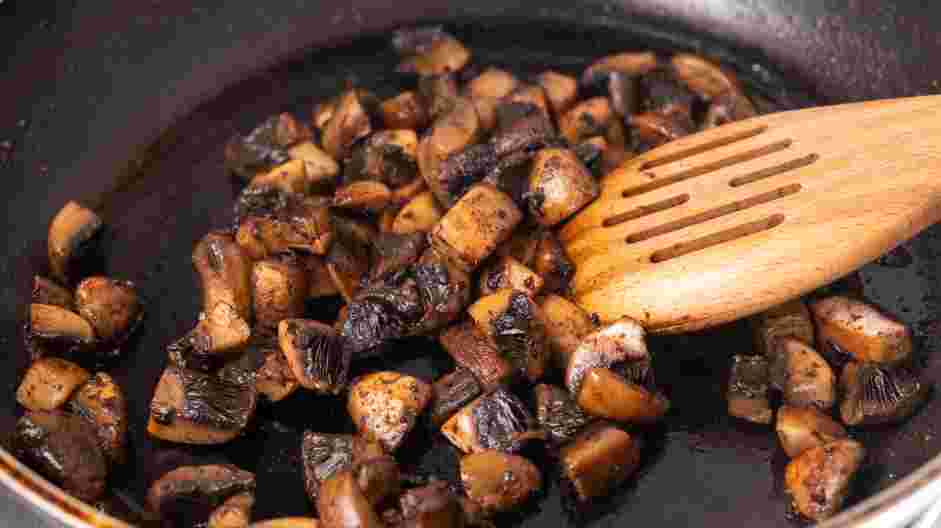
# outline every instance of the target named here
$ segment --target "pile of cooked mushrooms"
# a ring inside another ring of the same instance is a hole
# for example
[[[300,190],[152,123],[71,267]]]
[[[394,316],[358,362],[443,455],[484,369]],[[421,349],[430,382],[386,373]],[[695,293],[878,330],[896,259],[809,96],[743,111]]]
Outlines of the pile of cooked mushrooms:
[[[529,78],[473,63],[471,51],[439,27],[397,31],[391,42],[402,58],[397,70],[414,80],[414,88],[382,101],[364,87],[353,86],[314,107],[308,120],[282,112],[225,146],[226,169],[245,184],[234,203],[232,229],[209,232],[196,244],[191,259],[202,283],[202,310],[191,331],[167,344],[168,363],[153,392],[146,432],[166,442],[209,445],[233,441],[251,421],[261,397],[273,405],[301,389],[345,400],[356,434],[329,434],[310,429],[299,439],[306,492],[319,517],[274,519],[252,527],[416,526],[450,528],[492,524],[494,515],[518,509],[538,492],[546,475],[524,453],[543,448],[557,459],[564,488],[580,504],[606,495],[630,478],[641,462],[644,428],[669,412],[670,400],[658,387],[642,324],[627,318],[603,323],[570,300],[569,283],[574,269],[554,231],[598,196],[601,177],[638,153],[699,130],[757,114],[734,74],[696,55],[629,52],[608,56],[588,66],[579,78],[551,70]],[[729,414],[762,424],[772,422],[771,388],[783,394],[775,428],[791,461],[784,478],[799,513],[821,520],[838,510],[865,452],[829,414],[840,393],[839,417],[848,427],[899,420],[912,414],[926,393],[907,364],[912,337],[904,326],[856,298],[830,297],[806,306],[799,300],[755,317],[757,354],[735,356],[728,393]],[[90,373],[73,361],[119,351],[144,313],[133,284],[84,272],[102,222],[92,210],[70,202],[53,221],[48,240],[51,273],[62,284],[78,283],[74,291],[36,276],[27,334],[34,360],[16,394],[28,413],[18,422],[15,444],[25,459],[77,497],[92,501],[104,491],[109,466],[124,461],[128,411],[120,387],[104,372]],[[152,484],[145,505],[155,520],[232,528],[250,525],[256,477],[230,464],[177,467]],[[395,455],[418,424],[432,424],[460,453],[460,482],[433,480],[417,485],[400,472]],[[354,362],[383,355],[389,343],[412,335],[436,338],[456,368],[435,381],[383,369],[350,380]],[[335,322],[308,319],[309,301],[338,296],[345,302]]]

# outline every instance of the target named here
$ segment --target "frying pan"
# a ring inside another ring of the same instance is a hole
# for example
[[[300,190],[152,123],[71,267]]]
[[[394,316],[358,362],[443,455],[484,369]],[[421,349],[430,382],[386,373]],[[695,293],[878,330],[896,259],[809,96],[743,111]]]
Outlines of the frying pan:
[[[336,92],[348,76],[386,95],[397,88],[383,31],[419,21],[443,22],[473,49],[479,63],[503,65],[524,72],[554,67],[577,72],[591,58],[624,49],[691,50],[726,62],[754,92],[785,106],[937,92],[932,63],[941,51],[941,41],[930,25],[941,13],[941,4],[926,2],[878,3],[844,0],[650,0],[590,2],[461,2],[415,0],[391,5],[382,1],[206,2],[197,8],[187,1],[120,2],[0,2],[0,41],[3,45],[0,159],[7,222],[0,252],[0,341],[5,349],[0,370],[0,431],[9,432],[18,414],[13,394],[27,363],[20,333],[32,274],[45,272],[45,235],[50,218],[70,198],[96,205],[109,224],[105,271],[136,282],[148,304],[146,323],[121,360],[109,368],[129,395],[133,462],[113,476],[115,494],[100,507],[133,522],[148,484],[180,464],[229,461],[258,474],[257,518],[310,513],[299,472],[299,432],[307,428],[330,432],[349,430],[341,403],[303,393],[273,407],[262,408],[250,432],[224,447],[196,448],[155,442],[144,433],[148,403],[166,357],[164,346],[190,328],[198,311],[198,286],[188,258],[194,242],[209,229],[226,225],[235,189],[222,171],[222,143],[276,110],[301,110],[318,98]],[[771,428],[747,427],[725,417],[723,394],[729,356],[751,346],[747,332],[740,323],[696,335],[653,339],[657,373],[675,407],[663,427],[647,433],[646,461],[636,479],[588,511],[568,512],[550,473],[545,496],[523,513],[500,522],[519,526],[714,525],[791,526],[781,485],[784,459]],[[941,496],[941,437],[933,428],[941,417],[941,402],[934,398],[904,426],[856,431],[872,455],[848,510],[831,525],[903,526]],[[866,296],[910,324],[915,331],[926,383],[937,384],[941,369],[934,350],[941,341],[941,323],[936,322],[941,229],[934,228],[834,288],[863,289]],[[113,525],[114,520],[65,497],[0,450],[0,472],[8,524],[58,526]],[[401,462],[413,472],[455,477],[455,454],[434,435],[420,432],[405,447]],[[419,339],[389,352],[391,366],[431,378],[451,368],[445,354]],[[311,309],[325,316],[337,306],[316,306]]]

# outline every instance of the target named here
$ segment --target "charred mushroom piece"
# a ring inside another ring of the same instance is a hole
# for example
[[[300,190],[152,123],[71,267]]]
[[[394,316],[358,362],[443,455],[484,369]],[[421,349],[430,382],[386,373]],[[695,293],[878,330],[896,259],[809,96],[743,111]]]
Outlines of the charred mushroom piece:
[[[641,383],[632,381],[627,377],[606,368],[592,368],[585,374],[577,400],[580,407],[590,415],[626,423],[651,423],[657,421],[669,410],[670,404],[666,397]]]
[[[380,279],[398,271],[403,270],[418,261],[427,248],[427,237],[422,233],[399,234],[391,233],[384,233],[379,236],[374,245],[377,257],[377,261],[371,272],[371,279]]]
[[[451,155],[461,151],[476,141],[481,133],[478,114],[472,102],[464,98],[457,98],[452,110],[438,118],[419,143],[417,154],[419,168],[422,176],[430,189],[441,203],[448,203],[448,194],[444,183],[441,178],[442,166],[445,160]]]
[[[213,232],[206,235],[195,247],[192,254],[192,262],[200,278],[203,292],[203,311],[210,312],[220,303],[224,303],[234,308],[240,317],[247,321],[251,319],[252,293],[251,276],[252,262],[229,233]]]
[[[351,237],[338,238],[332,245],[330,250],[325,259],[327,271],[336,289],[348,303],[352,302],[369,273],[370,261],[370,247]]]
[[[287,255],[276,258],[271,258],[255,262],[252,269],[253,309],[256,323],[263,328],[273,330],[281,320],[298,317],[304,314],[304,305],[309,291],[308,276],[300,261]]]
[[[497,129],[490,141],[496,155],[502,161],[496,168],[506,170],[504,163],[512,154],[526,154],[530,158],[533,153],[541,148],[560,144],[555,128],[547,115],[540,111],[536,105],[518,102],[503,102],[495,109],[497,124]]]
[[[454,108],[460,93],[457,74],[449,73],[439,75],[429,76],[419,78],[417,88],[418,93],[433,120],[443,116]]]
[[[127,402],[123,390],[111,376],[103,372],[98,372],[75,392],[70,401],[70,408],[72,412],[86,419],[94,426],[102,452],[114,464],[122,464],[126,459],[128,420]]]
[[[348,379],[351,355],[342,337],[338,336],[332,327],[317,321],[301,319],[285,319],[278,324],[278,336],[280,347],[296,379],[303,387],[323,393],[338,394],[346,385]]]
[[[625,317],[585,336],[570,357],[565,374],[565,383],[571,394],[577,398],[581,390],[581,385],[588,370],[595,368],[621,368],[627,364],[635,362],[649,362],[650,358],[645,339],[646,334],[642,326],[635,320]]]
[[[450,327],[440,334],[439,341],[443,347],[457,364],[471,372],[478,380],[483,390],[487,391],[510,381],[514,373],[514,367],[502,356],[486,334],[479,330],[473,320],[469,320]]]
[[[768,359],[762,356],[735,355],[732,359],[732,364],[727,393],[727,406],[729,415],[759,424],[770,424],[773,412],[771,408],[768,394],[769,380],[769,370]]]
[[[460,466],[461,479],[468,497],[482,507],[485,513],[493,513],[509,511],[517,508],[542,487],[542,478],[539,470],[532,462],[520,456],[492,450],[487,450],[466,455],[461,459]]]
[[[568,290],[571,279],[574,274],[575,268],[555,234],[550,231],[543,231],[536,235],[537,244],[535,246],[535,251],[529,260],[518,259],[530,267],[544,279],[543,293],[561,293]]]
[[[848,436],[844,427],[814,407],[799,407],[784,405],[777,410],[776,427],[778,438],[783,449],[789,457],[795,458],[805,451]]]
[[[848,439],[839,439],[805,451],[787,465],[785,472],[785,487],[792,499],[795,510],[804,517],[814,521],[820,521],[833,516],[841,507],[849,491],[852,479],[861,466],[865,456],[865,449],[856,441]]]
[[[396,96],[381,103],[380,110],[385,126],[390,129],[403,129],[420,130],[426,127],[430,119],[426,108],[415,91],[404,91]]]
[[[611,72],[619,72],[634,76],[644,75],[656,69],[660,63],[654,52],[644,51],[646,52],[625,52],[607,56],[592,63],[582,74],[581,81],[583,85],[592,85],[606,78]]]
[[[297,255],[306,273],[308,288],[307,297],[313,299],[324,297],[339,295],[340,293],[337,289],[328,269],[326,259],[317,255],[301,255]]]
[[[501,354],[508,359],[523,376],[532,382],[541,379],[547,370],[550,353],[548,346],[542,313],[535,301],[523,291],[509,289],[505,289],[488,296],[482,297],[469,308],[468,312],[481,331],[493,340]]]
[[[521,103],[534,106],[538,109],[539,113],[547,118],[551,117],[547,95],[543,87],[537,84],[521,84],[511,93],[504,98],[504,101],[514,103]]]
[[[282,253],[291,250],[300,250],[319,255],[327,254],[334,239],[333,222],[326,203],[315,199],[307,199],[300,201],[291,201],[285,207],[278,209],[275,215],[260,219],[256,224],[257,235],[269,254]]]
[[[430,232],[438,222],[444,214],[430,191],[426,191],[416,196],[403,207],[395,217],[391,229],[393,233],[404,235],[414,233]]]
[[[432,384],[429,415],[431,423],[434,427],[439,428],[454,414],[481,394],[480,384],[471,372],[463,368],[459,368],[453,372],[444,376]]]
[[[225,148],[225,165],[227,170],[245,181],[251,180],[257,173],[269,170],[270,168],[288,161],[289,156],[285,149],[295,142],[310,138],[310,131],[298,125],[290,114],[279,114],[268,118],[248,134],[244,136],[236,135],[228,142]]]
[[[80,500],[93,501],[102,495],[105,490],[108,464],[98,445],[98,440],[93,426],[80,417],[56,411],[29,411],[17,421],[13,437],[13,446],[16,453],[29,465]]]
[[[609,126],[612,119],[616,119],[608,99],[603,97],[595,97],[580,102],[562,115],[559,119],[559,128],[562,136],[572,144],[576,144],[590,137],[604,135]]]
[[[168,346],[167,351],[172,363],[178,366],[203,370],[210,370],[226,359],[229,353],[237,351],[248,342],[251,336],[251,329],[230,305],[220,301],[210,312],[200,314],[200,319],[194,329]]]
[[[135,285],[129,281],[112,279],[104,277],[89,277],[80,282],[75,291],[75,299],[76,311],[92,324],[98,337],[102,340],[113,343],[120,343],[129,336],[143,319],[143,309]]]
[[[912,347],[912,338],[910,330],[902,323],[884,313],[873,306],[852,298],[834,295],[811,304],[811,309],[821,345],[831,347],[850,355],[856,360],[862,362],[895,363],[903,361],[911,355]]]
[[[421,28],[408,30],[398,30],[392,38],[393,46],[397,52],[404,57],[398,67],[399,71],[417,74],[421,76],[439,75],[451,72],[458,72],[470,59],[472,53],[456,39],[439,28]]]
[[[34,411],[50,411],[58,408],[69,399],[72,393],[88,380],[90,375],[87,371],[74,363],[66,360],[54,357],[45,357],[36,360],[30,366],[23,378],[16,392],[16,401],[25,408]]]
[[[442,433],[459,449],[467,454],[493,449],[509,452],[517,452],[529,441],[542,439],[545,435],[536,429],[536,423],[524,404],[514,395],[504,388],[499,388],[476,399],[450,418],[441,428]]]
[[[465,524],[465,514],[461,502],[450,490],[444,482],[436,481],[424,486],[408,490],[400,497],[400,505],[403,521],[401,525],[411,528],[463,528]]]
[[[368,498],[359,486],[356,476],[350,468],[333,474],[322,483],[317,502],[317,510],[324,528],[380,528],[384,526],[383,522],[370,503]]]
[[[538,423],[548,434],[550,439],[560,446],[575,437],[577,433],[593,420],[590,416],[586,415],[578,406],[567,391],[557,386],[545,384],[537,384],[534,389],[537,413],[536,414]]]
[[[508,238],[522,219],[522,213],[509,196],[488,184],[477,184],[470,189],[442,218],[431,232],[431,246],[456,266],[465,271],[472,271],[495,250],[498,245]]]
[[[68,351],[86,347],[95,341],[94,329],[90,323],[78,314],[64,308],[57,306],[34,303],[30,305],[30,313],[29,326],[27,330],[27,341],[45,345],[62,346]]]
[[[349,469],[354,465],[364,461],[375,459],[385,454],[379,443],[368,441],[358,436],[338,434],[328,434],[306,431],[303,436],[302,447],[302,458],[306,491],[312,502],[317,503],[321,484],[327,479],[337,473]]]
[[[600,178],[605,172],[605,157],[609,147],[605,138],[601,136],[595,136],[584,141],[576,146],[574,150],[577,157],[596,179]]]
[[[73,296],[70,291],[51,280],[35,274],[31,294],[31,302],[35,304],[41,304],[57,306],[70,310],[73,308],[74,302]]]
[[[578,83],[575,78],[552,71],[546,71],[538,76],[537,81],[544,91],[554,116],[558,119],[574,104],[577,98],[578,87]]]
[[[257,399],[257,393],[253,376],[224,369],[212,374],[170,365],[166,368],[157,385],[151,405],[147,430],[150,435],[168,441],[189,444],[215,444],[224,443],[236,437],[253,416]]]
[[[802,300],[796,299],[773,308],[755,316],[751,320],[754,337],[755,347],[757,351],[771,359],[777,347],[776,341],[785,338],[794,338],[812,347],[814,343],[814,327],[809,310]]]
[[[371,135],[365,144],[365,156],[363,167],[362,176],[369,180],[373,180],[384,183],[390,187],[400,187],[413,181],[419,174],[416,157],[417,155],[418,137],[412,129],[392,129],[377,132]]]
[[[579,434],[573,441],[562,448],[560,452],[560,461],[564,478],[574,491],[578,500],[584,502],[606,494],[620,485],[633,475],[639,465],[641,444],[640,438],[604,422],[600,422],[590,426]]]
[[[306,197],[293,193],[288,193],[276,187],[268,185],[254,186],[250,185],[241,190],[233,206],[233,213],[236,223],[240,223],[250,217],[268,218],[277,216],[284,210],[291,207],[296,207],[299,202],[303,201]]]
[[[347,157],[353,144],[358,140],[368,135],[372,132],[370,117],[361,97],[367,94],[355,89],[351,89],[340,95],[335,109],[323,131],[322,143],[326,152],[335,160],[341,160]]]
[[[622,119],[628,118],[632,115],[638,113],[640,105],[640,89],[636,77],[620,72],[613,72],[609,75],[608,82],[608,92],[612,107],[617,114]]]
[[[537,296],[542,287],[544,281],[533,271],[512,257],[506,256],[500,258],[482,271],[479,284],[479,289],[482,296],[492,295],[499,290],[508,289],[515,289],[523,292],[532,297]]]
[[[556,225],[571,216],[596,198],[600,192],[599,184],[571,149],[553,149],[540,150],[533,161],[529,182],[528,203],[530,215],[540,224],[549,227]]]
[[[212,511],[207,523],[207,528],[247,528],[250,522],[252,509],[254,505],[255,499],[254,494],[250,492],[243,492],[231,496],[227,499],[218,507]]]
[[[902,366],[894,367],[872,363],[863,363],[851,362],[844,367],[840,381],[844,399],[840,406],[840,415],[843,423],[851,426],[901,422],[909,418],[926,399],[929,389],[928,385],[921,383],[916,374],[908,367]]]
[[[389,503],[391,499],[398,496],[401,489],[401,478],[397,462],[391,455],[381,455],[376,457],[354,462],[351,469],[359,487],[368,501],[374,508]]]
[[[380,442],[387,452],[394,452],[404,440],[429,402],[431,395],[431,388],[427,383],[414,377],[391,371],[382,371],[367,375],[355,381],[351,387],[347,409],[360,434],[366,439]]]
[[[338,208],[358,210],[364,210],[370,212],[379,212],[389,204],[391,197],[391,191],[383,182],[365,180],[351,183],[337,189],[334,196],[333,205]]]
[[[540,306],[545,322],[546,337],[552,351],[556,366],[564,370],[568,365],[570,356],[574,353],[582,339],[595,329],[595,325],[588,313],[569,300],[558,295],[550,294],[539,299]]]
[[[304,168],[304,184],[302,193],[311,193],[328,192],[335,184],[339,169],[338,163],[323,150],[310,141],[305,141],[290,148],[288,152],[292,159],[303,162]]]
[[[255,489],[255,475],[229,464],[219,465],[180,466],[165,474],[153,483],[148,490],[146,501],[148,510],[162,520],[175,522],[177,526],[187,526],[206,521],[213,510],[223,504],[231,497],[244,493],[253,494]]]
[[[834,405],[836,398],[836,379],[830,366],[814,349],[793,338],[785,338],[777,341],[777,349],[770,365],[770,379],[773,386],[782,392],[785,403],[797,406],[806,406],[813,405],[825,411]]]
[[[299,384],[276,339],[270,336],[255,336],[249,346],[255,349],[255,354],[261,358],[261,363],[256,372],[255,386],[259,394],[264,396],[271,402],[278,402],[288,397],[296,391]]]
[[[448,156],[441,165],[441,169],[438,176],[441,191],[437,196],[446,207],[451,207],[463,196],[472,185],[482,180],[496,168],[499,162],[495,148],[489,143],[471,145],[464,149]]]
[[[52,274],[65,284],[82,274],[91,263],[85,260],[91,261],[97,249],[96,245],[104,223],[95,212],[71,200],[57,213],[50,224],[47,239],[49,264]]]
[[[698,95],[677,80],[672,72],[667,69],[658,69],[640,77],[639,82],[642,95],[641,112],[667,116],[679,114],[689,120],[691,115],[694,102],[699,99]]]

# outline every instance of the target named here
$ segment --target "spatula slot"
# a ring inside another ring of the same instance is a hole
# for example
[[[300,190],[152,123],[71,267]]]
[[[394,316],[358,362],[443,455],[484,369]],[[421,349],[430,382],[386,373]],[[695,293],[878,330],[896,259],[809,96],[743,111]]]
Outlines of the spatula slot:
[[[732,187],[738,187],[764,179],[809,165],[820,159],[818,154],[810,154],[810,155],[788,161],[772,167],[764,168],[742,176],[737,177],[731,180],[729,184]]]
[[[803,186],[795,183],[767,192],[747,198],[739,200],[708,210],[651,228],[626,236],[626,242],[630,244],[636,243],[727,215],[782,198],[799,192]]]
[[[653,253],[650,258],[652,263],[659,263],[694,252],[727,242],[771,229],[781,224],[787,218],[782,214],[775,214],[766,218],[744,224],[708,235],[686,242],[678,243]]]
[[[602,222],[602,227],[609,227],[655,213],[669,209],[683,204],[689,201],[690,195],[685,193],[654,203],[640,206],[636,208],[613,216],[606,219]]]
[[[767,130],[767,126],[761,126],[707,142],[705,142],[647,162],[640,166],[640,171],[662,166],[677,161],[688,158],[701,153],[753,137]]]
[[[621,195],[625,198],[635,196],[685,180],[749,161],[787,149],[792,143],[791,139],[786,139],[731,155],[721,159],[685,170],[671,176],[657,179],[636,187],[624,190]]]

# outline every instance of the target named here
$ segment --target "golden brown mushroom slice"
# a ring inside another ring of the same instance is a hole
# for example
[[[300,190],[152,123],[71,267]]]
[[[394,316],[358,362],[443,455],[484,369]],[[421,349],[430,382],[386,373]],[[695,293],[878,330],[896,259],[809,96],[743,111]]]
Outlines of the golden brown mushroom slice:
[[[429,402],[431,395],[431,388],[427,383],[415,377],[392,371],[380,371],[365,376],[355,381],[351,386],[347,407],[348,412],[361,435],[368,440],[378,441],[390,453],[395,451],[404,440]]]
[[[833,296],[814,302],[810,307],[817,330],[818,339],[822,347],[833,347],[861,362],[897,363],[909,358],[912,350],[912,334],[907,326],[871,305],[859,300],[842,296]]]
[[[481,271],[479,285],[479,289],[482,296],[491,295],[502,289],[515,289],[523,292],[532,297],[538,296],[543,284],[543,279],[532,270],[517,260],[509,256],[499,258]]]
[[[444,213],[431,192],[425,191],[412,198],[395,216],[391,228],[391,232],[402,235],[420,232],[430,232],[442,217]]]
[[[71,200],[57,213],[50,224],[47,237],[48,255],[51,271],[54,276],[64,283],[68,283],[86,270],[82,269],[93,259],[97,244],[103,225],[101,218],[93,211]]]
[[[257,369],[255,377],[255,383],[257,391],[271,402],[277,402],[286,398],[295,392],[299,386],[298,382],[277,341],[273,336],[256,337],[249,346],[257,347],[259,355],[263,358],[262,363]]]
[[[551,70],[542,73],[537,78],[537,82],[542,87],[554,115],[557,120],[574,104],[577,99],[578,91],[578,81],[574,78]]]
[[[324,481],[336,473],[350,468],[355,464],[383,456],[385,452],[379,443],[366,440],[359,436],[343,434],[331,434],[306,431],[303,436],[301,451],[306,491],[312,502],[317,503],[320,487]]]
[[[320,516],[321,523],[324,528],[382,528],[384,524],[360,486],[352,469],[346,469],[333,474],[322,483],[317,502],[317,510]]]
[[[103,453],[114,464],[123,464],[126,459],[126,452],[128,425],[127,401],[123,390],[111,376],[103,372],[98,372],[87,381],[72,395],[69,405],[72,412],[88,420],[94,426]]]
[[[532,462],[520,456],[493,450],[486,450],[466,455],[460,460],[460,471],[462,483],[469,498],[481,506],[485,513],[494,513],[510,511],[518,508],[530,497],[542,487],[542,477],[540,471]]]
[[[770,379],[773,386],[782,392],[784,401],[789,404],[799,406],[813,405],[823,410],[831,409],[836,400],[836,380],[832,369],[822,356],[809,346],[793,338],[785,338],[778,341],[776,351],[770,365]]]
[[[620,72],[635,76],[640,76],[648,73],[659,67],[659,61],[655,53],[650,51],[641,51],[639,52],[624,52],[607,56],[600,59],[591,64],[582,74],[581,81],[582,85],[592,85],[607,77],[611,72]]]
[[[340,95],[333,112],[323,131],[322,142],[325,151],[335,160],[344,160],[350,153],[351,146],[358,140],[370,134],[372,130],[369,114],[367,108],[368,102],[362,100],[371,96],[360,90],[350,89]]]
[[[865,450],[861,444],[851,439],[838,439],[820,446],[808,449],[788,464],[785,471],[785,487],[792,499],[796,512],[813,521],[820,521],[831,517],[839,511],[850,490],[852,480],[862,464],[865,457]]]
[[[555,365],[563,370],[567,367],[570,357],[574,352],[583,338],[597,328],[590,315],[577,305],[564,297],[550,293],[538,299],[545,322],[544,326],[548,342],[552,351]]]
[[[556,386],[547,384],[539,384],[534,387],[536,406],[536,417],[539,424],[548,434],[550,439],[560,446],[575,437],[577,433],[594,419],[583,412],[565,389]]]
[[[480,383],[483,390],[487,391],[510,381],[514,374],[514,366],[503,357],[485,333],[478,329],[473,320],[468,320],[458,324],[454,325],[443,331],[439,336],[439,342],[457,364],[471,372]]]
[[[157,385],[151,404],[147,431],[151,436],[172,442],[207,445],[224,443],[236,437],[254,415],[257,398],[257,391],[252,376],[237,374],[224,369],[212,374],[170,365],[165,369]]]
[[[92,324],[98,337],[105,341],[117,344],[126,339],[135,329],[143,319],[143,307],[135,286],[131,281],[96,276],[84,279],[78,285],[75,291],[75,301],[76,311]]]
[[[552,227],[567,219],[596,198],[600,192],[599,184],[588,170],[581,162],[572,150],[559,148],[547,148],[539,151],[533,160],[529,180],[529,190],[527,196],[527,201],[530,214],[541,226]]]
[[[617,118],[607,97],[592,97],[577,104],[564,113],[559,119],[559,128],[561,135],[573,145],[591,137],[605,134],[612,120]]]
[[[536,422],[522,401],[506,389],[501,387],[476,399],[452,416],[441,428],[442,433],[459,449],[467,454],[492,449],[509,452],[518,452],[528,441],[544,439],[544,433],[536,429]]]
[[[90,373],[78,365],[67,360],[55,357],[42,357],[32,363],[23,378],[16,392],[16,401],[25,408],[34,411],[50,411],[58,408],[68,400],[72,394],[76,390],[89,379]]]
[[[255,475],[230,464],[208,464],[205,465],[182,466],[168,472],[152,483],[146,497],[146,507],[149,512],[164,522],[172,522],[176,526],[189,526],[199,523],[206,522],[213,510],[223,504],[231,497],[244,493],[253,494],[256,486]]]
[[[401,93],[381,103],[380,110],[383,122],[388,129],[403,129],[420,130],[426,127],[430,119],[427,109],[416,92],[409,90]]]
[[[844,368],[840,379],[840,383],[843,400],[840,406],[840,415],[843,423],[851,426],[901,422],[910,417],[925,401],[930,389],[928,385],[920,381],[916,373],[907,366],[891,366],[873,363],[864,363],[850,362]]]
[[[559,458],[565,480],[573,489],[578,500],[584,502],[607,494],[631,477],[639,466],[641,445],[640,438],[605,422],[599,422],[588,427],[560,450]]]
[[[480,298],[468,309],[468,313],[482,332],[492,339],[500,353],[527,379],[533,383],[545,375],[550,358],[550,352],[546,335],[544,318],[539,307],[533,299],[522,290],[504,289],[493,294]]]
[[[335,186],[336,178],[339,173],[339,164],[323,150],[311,141],[304,141],[287,150],[293,160],[301,161],[305,167],[302,193],[314,193],[327,192]]]
[[[105,492],[108,463],[98,444],[98,440],[93,426],[81,417],[57,411],[29,411],[17,421],[12,441],[14,453],[32,467],[78,499],[90,502],[100,497]]]
[[[318,519],[309,517],[281,517],[253,523],[248,528],[321,528],[322,525]]]
[[[576,399],[578,405],[590,415],[625,423],[652,423],[660,420],[670,407],[669,401],[664,395],[640,383],[635,383],[623,375],[606,368],[597,367],[587,371]]]
[[[207,522],[207,528],[247,528],[250,522],[252,509],[254,505],[255,499],[254,493],[250,492],[243,492],[231,496],[227,499],[219,506],[213,510]]]
[[[432,394],[429,405],[429,418],[433,427],[439,428],[454,414],[481,394],[481,387],[475,376],[469,371],[461,367],[456,370],[440,378],[432,384],[431,390]]]
[[[771,424],[773,413],[770,403],[768,391],[769,387],[769,363],[767,358],[763,356],[735,355],[732,359],[732,363],[727,392],[727,408],[729,415],[759,424]]]
[[[814,407],[797,407],[789,405],[783,405],[778,409],[776,419],[776,431],[782,448],[789,457],[795,458],[805,451],[847,436],[845,428],[831,418]]]
[[[460,70],[470,59],[472,53],[455,38],[438,27],[421,27],[423,28],[404,29],[396,31],[392,39],[392,45],[403,58],[398,67],[399,71],[417,74],[421,76],[440,75]]]
[[[235,309],[241,318],[247,321],[251,319],[251,275],[252,263],[231,234],[220,232],[211,232],[198,242],[192,253],[192,262],[199,276],[203,292],[203,311],[210,312],[218,303],[225,303]]]
[[[304,319],[285,319],[278,324],[278,340],[282,351],[296,379],[303,387],[323,393],[337,394],[345,387],[348,379],[351,355],[342,338],[328,325],[316,321]]]
[[[31,294],[31,302],[37,304],[43,304],[57,306],[70,310],[74,307],[74,300],[72,292],[53,281],[39,275],[34,275],[33,284]]]
[[[427,485],[410,489],[403,493],[399,500],[402,519],[401,526],[407,526],[411,528],[462,528],[466,525],[464,508],[459,498],[451,491],[446,483],[441,481],[433,481]]]
[[[42,355],[42,348],[36,349],[36,344],[41,347],[52,346],[65,349],[67,353],[76,350],[82,350],[95,342],[95,336],[93,327],[88,321],[79,315],[67,309],[58,306],[32,303],[29,309],[29,324],[26,334],[27,342],[32,350],[34,356]]]
[[[305,302],[309,294],[308,275],[300,259],[287,255],[275,257],[255,262],[252,267],[251,277],[253,297],[253,308],[256,324],[265,329],[274,330],[281,320],[299,317],[304,313]]]
[[[429,188],[443,205],[451,203],[448,190],[440,177],[443,163],[450,156],[461,151],[478,140],[481,133],[480,121],[475,107],[471,101],[462,97],[455,99],[453,107],[450,111],[438,118],[420,141],[417,152],[417,159],[420,172]]]
[[[460,97],[460,90],[458,76],[452,72],[438,75],[419,77],[417,84],[417,93],[427,108],[432,120],[436,120],[454,109]],[[464,99],[472,103],[469,99]]]
[[[755,349],[771,359],[776,349],[776,340],[788,337],[796,339],[810,346],[814,346],[814,327],[809,309],[801,299],[795,299],[770,309],[752,317],[750,321],[754,337]]]

